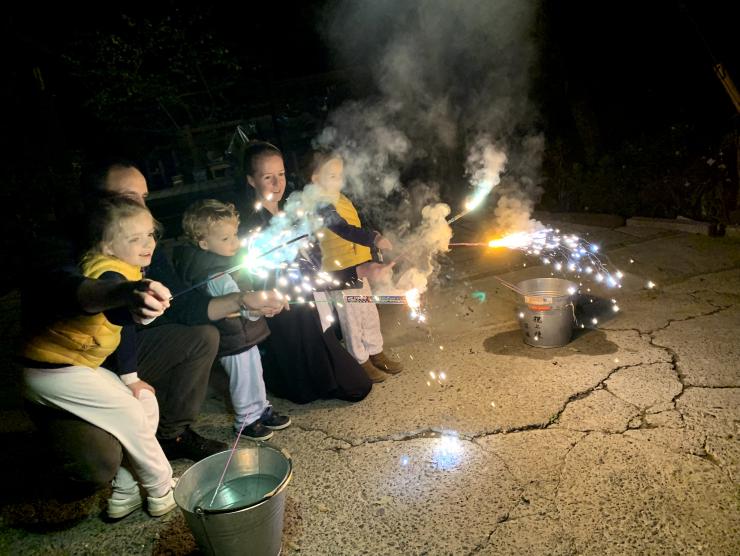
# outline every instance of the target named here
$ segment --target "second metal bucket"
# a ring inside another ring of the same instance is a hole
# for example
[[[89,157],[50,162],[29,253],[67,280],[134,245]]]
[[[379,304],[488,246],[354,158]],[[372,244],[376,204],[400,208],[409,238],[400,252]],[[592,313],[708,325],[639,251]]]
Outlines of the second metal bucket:
[[[239,449],[234,454],[224,478],[223,486],[216,490],[221,475],[227,462],[230,451],[218,453],[201,460],[188,469],[179,480],[174,491],[174,497],[186,520],[200,549],[207,555],[277,556],[281,548],[286,487],[292,476],[292,461],[287,452],[271,446],[257,444],[252,447]]]
[[[529,345],[542,348],[559,347],[567,344],[571,340],[575,319],[572,297],[577,291],[578,287],[575,283],[567,280],[555,278],[538,278],[524,281],[517,284],[517,288],[523,295],[523,303],[517,307],[517,317],[524,335],[524,342]]]

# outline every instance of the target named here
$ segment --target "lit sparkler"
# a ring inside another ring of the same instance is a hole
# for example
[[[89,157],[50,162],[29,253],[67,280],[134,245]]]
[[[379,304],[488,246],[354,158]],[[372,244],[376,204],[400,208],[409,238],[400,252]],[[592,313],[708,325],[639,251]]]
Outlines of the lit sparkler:
[[[561,235],[558,229],[545,228],[531,232],[517,232],[492,240],[487,243],[451,243],[450,246],[486,246],[490,248],[504,248],[522,251],[528,255],[539,257],[543,264],[552,266],[555,271],[562,272],[570,272],[591,277],[598,283],[603,283],[608,286],[621,288],[622,271],[610,271],[599,255],[599,247],[575,235]]]
[[[465,203],[463,211],[454,216],[447,219],[447,224],[452,224],[478,207],[493,188],[492,182],[484,181],[481,186],[477,187],[475,192]]]
[[[421,309],[420,292],[416,287],[406,292],[405,297],[406,301],[408,305],[411,310],[410,314],[410,318],[419,322],[426,322],[426,317]]]
[[[184,294],[203,286],[209,282],[220,277],[237,271],[244,268],[255,267],[256,261],[286,247],[307,237],[307,233],[293,238],[264,252],[258,252],[252,251],[247,254],[241,263],[211,276],[207,279],[193,285],[171,296],[170,301]]]

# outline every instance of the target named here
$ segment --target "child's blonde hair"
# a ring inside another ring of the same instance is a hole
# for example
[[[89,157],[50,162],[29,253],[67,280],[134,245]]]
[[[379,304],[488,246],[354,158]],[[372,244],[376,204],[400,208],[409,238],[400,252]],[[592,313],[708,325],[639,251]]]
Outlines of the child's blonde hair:
[[[111,242],[117,233],[121,232],[121,221],[142,214],[152,215],[147,207],[128,197],[119,196],[101,199],[94,205],[89,215],[88,234],[89,251],[101,253],[103,245]],[[152,216],[155,233],[159,233],[161,226]]]
[[[239,215],[234,205],[230,203],[224,203],[215,199],[205,199],[194,203],[184,212],[182,220],[182,228],[185,235],[189,241],[196,245],[207,236],[212,226],[216,223],[225,220],[234,219],[239,225]]]

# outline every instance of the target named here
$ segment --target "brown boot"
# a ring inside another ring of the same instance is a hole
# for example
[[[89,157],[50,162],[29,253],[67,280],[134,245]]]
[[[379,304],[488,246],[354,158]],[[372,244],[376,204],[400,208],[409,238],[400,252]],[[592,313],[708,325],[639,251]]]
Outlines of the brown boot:
[[[370,360],[374,366],[381,370],[391,374],[396,374],[401,372],[403,368],[400,362],[392,360],[385,355],[383,351],[379,353],[370,356]]]
[[[360,365],[373,383],[377,383],[385,381],[387,377],[383,372],[376,368],[370,360],[360,364]]]

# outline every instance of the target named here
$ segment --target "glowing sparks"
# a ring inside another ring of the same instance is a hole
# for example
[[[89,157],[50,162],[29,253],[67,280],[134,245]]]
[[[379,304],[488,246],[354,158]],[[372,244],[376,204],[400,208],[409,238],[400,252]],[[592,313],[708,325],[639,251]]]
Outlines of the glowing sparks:
[[[490,240],[487,244],[489,248],[504,248],[523,251],[526,255],[538,256],[543,264],[552,265],[554,272],[566,272],[573,273],[580,277],[584,275],[591,277],[600,283],[604,282],[611,287],[621,287],[622,272],[618,270],[609,270],[604,262],[597,255],[599,250],[598,246],[590,243],[575,235],[561,235],[559,230],[555,229],[544,228],[531,232],[515,232],[496,239]],[[467,244],[471,245],[484,245],[482,244]]]
[[[421,308],[420,291],[416,288],[409,290],[404,294],[410,310],[410,318],[419,322],[425,322],[426,317],[422,311]]]
[[[532,242],[530,234],[523,232],[516,232],[495,240],[489,241],[488,246],[492,248],[500,248],[519,249],[527,247]]]
[[[479,186],[475,192],[465,203],[465,210],[469,212],[476,209],[482,202],[486,197],[493,187],[493,185],[489,182],[482,182]]]

